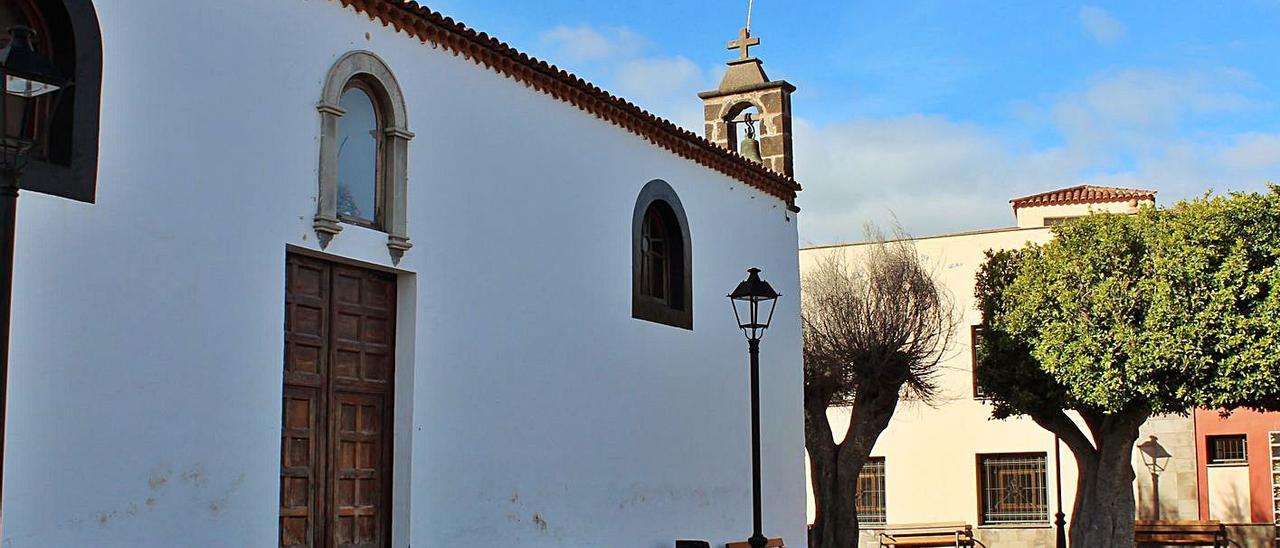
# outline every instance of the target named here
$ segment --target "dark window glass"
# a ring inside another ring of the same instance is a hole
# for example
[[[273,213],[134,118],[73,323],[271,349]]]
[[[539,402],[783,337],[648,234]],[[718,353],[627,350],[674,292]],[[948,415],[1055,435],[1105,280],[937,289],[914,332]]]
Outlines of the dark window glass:
[[[863,466],[859,474],[855,500],[859,524],[865,526],[882,526],[887,523],[886,508],[885,467],[885,459],[881,457],[871,457]]]
[[[683,237],[679,223],[669,205],[662,201],[655,201],[647,208],[642,224],[640,242],[640,295],[658,301],[666,307],[679,308],[683,303],[681,292],[683,261],[682,253]]]
[[[979,455],[981,524],[1017,524],[1044,523],[1048,521],[1046,454],[1028,455]]]
[[[370,94],[359,86],[354,86],[344,92],[340,105],[345,112],[339,119],[337,164],[338,168],[338,182],[337,211],[340,218],[360,224],[374,225],[379,221],[378,200],[378,163],[380,136],[377,110]]]
[[[668,301],[670,282],[670,259],[668,255],[668,228],[659,208],[651,206],[646,213],[643,223],[641,242],[641,258],[642,262],[641,281],[641,290],[642,294],[664,302]]]
[[[987,395],[981,386],[977,375],[979,364],[979,360],[982,338],[982,330],[981,326],[971,326],[971,359],[973,379],[973,394],[976,399],[986,399]]]
[[[1225,436],[1211,436],[1207,438],[1208,448],[1208,464],[1247,464],[1247,440],[1245,435],[1227,435]]]

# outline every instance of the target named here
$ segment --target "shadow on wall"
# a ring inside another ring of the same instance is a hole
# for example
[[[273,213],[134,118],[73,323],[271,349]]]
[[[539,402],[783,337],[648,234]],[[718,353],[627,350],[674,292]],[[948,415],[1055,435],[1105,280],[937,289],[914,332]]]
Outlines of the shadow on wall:
[[[1265,523],[1256,524],[1251,521],[1250,492],[1242,491],[1238,485],[1232,484],[1222,493],[1213,493],[1218,495],[1218,504],[1215,505],[1219,512],[1209,518],[1219,520],[1226,524],[1228,540],[1232,547],[1249,548],[1277,546],[1276,541],[1277,530],[1275,524]]]

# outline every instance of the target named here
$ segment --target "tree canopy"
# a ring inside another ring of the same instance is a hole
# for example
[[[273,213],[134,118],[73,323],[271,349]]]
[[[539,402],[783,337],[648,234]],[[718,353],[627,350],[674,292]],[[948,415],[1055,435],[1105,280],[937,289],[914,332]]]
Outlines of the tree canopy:
[[[1114,413],[1137,406],[1154,413],[1181,413],[1192,407],[1273,408],[1280,404],[1280,314],[1280,190],[1195,199],[1168,209],[1149,208],[1136,215],[1096,214],[1056,227],[1053,241],[1019,250],[992,253],[979,276],[977,295],[984,312],[984,333],[978,379],[996,397],[1000,413],[1025,414],[1050,402],[1060,408]]]

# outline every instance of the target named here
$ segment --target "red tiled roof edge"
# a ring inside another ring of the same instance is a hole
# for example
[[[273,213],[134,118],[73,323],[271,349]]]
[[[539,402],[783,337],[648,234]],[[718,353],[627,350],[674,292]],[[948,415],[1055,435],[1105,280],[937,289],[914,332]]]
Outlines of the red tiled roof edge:
[[[1073,187],[1056,190],[1009,200],[1015,210],[1022,207],[1081,204],[1088,203],[1104,203],[1134,200],[1155,200],[1156,191],[1087,185],[1081,185]]]
[[[536,90],[549,95],[646,139],[655,145],[741,181],[794,206],[794,200],[801,187],[793,178],[775,172],[742,157],[602,89],[562,69],[521,52],[485,33],[476,31],[411,0],[337,0],[342,4],[422,41],[445,49]]]

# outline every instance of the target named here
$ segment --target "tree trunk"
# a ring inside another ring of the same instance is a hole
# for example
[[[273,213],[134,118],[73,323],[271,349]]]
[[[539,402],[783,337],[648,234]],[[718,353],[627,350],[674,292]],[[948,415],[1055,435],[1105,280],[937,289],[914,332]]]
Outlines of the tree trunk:
[[[1074,547],[1093,547],[1130,548],[1134,547],[1134,528],[1136,509],[1133,487],[1135,476],[1132,464],[1132,451],[1138,436],[1138,427],[1150,416],[1149,412],[1141,410],[1105,415],[1085,412],[1081,413],[1092,434],[1092,440],[1081,431],[1077,424],[1060,411],[1032,415],[1037,423],[1059,436],[1073,452],[1078,467],[1077,487],[1069,531],[1070,545]]]
[[[849,427],[842,442],[823,447],[824,442],[831,440],[832,433],[826,415],[826,408],[810,409],[806,405],[806,445],[810,450],[811,472],[816,507],[815,524],[809,535],[810,548],[854,548],[858,546],[860,531],[855,497],[859,474],[879,436],[887,426],[899,400],[899,389],[888,390],[862,386],[852,407]],[[810,429],[810,422],[817,423]]]
[[[825,501],[832,501],[838,499],[836,458],[838,451],[826,413],[828,399],[821,398],[807,398],[805,404],[805,442],[810,462],[810,479],[815,502],[816,511],[814,524],[808,531],[810,548],[834,546],[834,525],[840,520],[831,516]]]
[[[1133,485],[1135,477],[1132,462],[1132,452],[1138,436],[1138,428],[1151,414],[1146,411],[1129,411],[1101,417],[1084,415],[1097,446],[1096,458],[1082,466],[1077,483],[1078,494],[1071,521],[1070,538],[1072,546],[1109,546],[1119,548],[1132,548],[1134,544],[1136,509]]]

